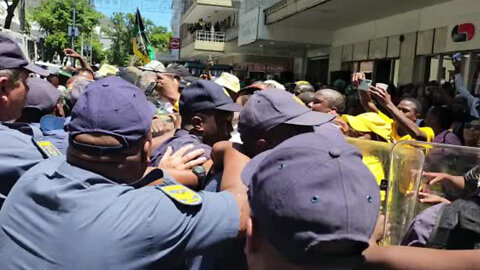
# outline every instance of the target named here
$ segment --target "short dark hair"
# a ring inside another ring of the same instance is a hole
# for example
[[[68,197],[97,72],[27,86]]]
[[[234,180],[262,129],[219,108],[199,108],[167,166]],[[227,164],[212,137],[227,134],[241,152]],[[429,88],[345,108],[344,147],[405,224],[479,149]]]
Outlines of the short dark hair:
[[[402,99],[402,101],[407,101],[413,103],[415,107],[416,112],[419,114],[421,114],[423,110],[422,108],[422,104],[417,99],[409,97]]]
[[[446,130],[450,128],[452,123],[453,123],[453,114],[450,108],[446,106],[433,106],[429,111],[429,112],[437,117],[440,125],[443,130]]]
[[[9,81],[10,85],[15,85],[20,81],[22,72],[22,69],[18,69],[14,68],[15,69],[0,69],[0,77],[7,77]]]

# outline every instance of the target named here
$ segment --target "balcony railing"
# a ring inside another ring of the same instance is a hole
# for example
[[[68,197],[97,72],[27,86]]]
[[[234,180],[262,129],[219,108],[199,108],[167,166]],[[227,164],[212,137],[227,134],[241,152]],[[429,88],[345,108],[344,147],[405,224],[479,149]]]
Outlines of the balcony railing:
[[[225,42],[225,32],[215,32],[209,31],[199,30],[197,31],[196,32],[196,40],[199,41],[219,42]]]
[[[226,40],[226,33],[224,32],[214,32],[203,30],[199,30],[191,34],[184,38],[182,42],[183,46],[186,46],[196,41],[203,41],[219,43],[224,43]]]

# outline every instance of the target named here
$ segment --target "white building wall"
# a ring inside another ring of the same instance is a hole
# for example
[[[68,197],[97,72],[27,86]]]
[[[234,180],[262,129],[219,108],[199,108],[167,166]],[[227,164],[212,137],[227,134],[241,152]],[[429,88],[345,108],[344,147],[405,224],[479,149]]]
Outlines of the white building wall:
[[[337,30],[332,35],[332,51],[330,55],[330,71],[341,70],[341,62],[379,59],[383,52],[383,46],[386,38],[387,46],[386,58],[399,58],[398,73],[398,83],[400,84],[418,81],[423,75],[419,67],[423,62],[416,56],[459,51],[480,50],[480,2],[476,0],[454,0],[447,2],[415,10]],[[451,32],[454,26],[463,23],[473,23],[477,29],[476,36],[471,41],[458,43],[453,42],[451,38]],[[350,60],[349,57],[353,45],[353,52]],[[400,42],[400,36],[403,36],[404,40]]]

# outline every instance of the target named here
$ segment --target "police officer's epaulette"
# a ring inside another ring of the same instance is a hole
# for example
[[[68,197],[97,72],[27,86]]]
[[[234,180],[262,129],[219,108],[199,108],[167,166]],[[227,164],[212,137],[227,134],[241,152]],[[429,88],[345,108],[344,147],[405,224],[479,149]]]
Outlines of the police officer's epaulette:
[[[194,206],[201,205],[204,199],[196,192],[185,186],[180,184],[173,180],[167,175],[164,174],[162,170],[158,169],[154,169],[146,175],[141,179],[133,183],[129,184],[135,188],[141,188],[148,185],[153,183],[156,184],[155,188],[161,191],[171,199],[180,204],[188,206]]]
[[[56,157],[63,156],[61,152],[53,145],[54,144],[44,137],[32,137],[33,142],[40,151],[41,151],[45,158]]]
[[[157,187],[162,191],[169,197],[175,201],[183,205],[192,206],[201,205],[203,200],[201,196],[196,192],[183,185],[179,184],[173,184],[167,185],[164,184]]]

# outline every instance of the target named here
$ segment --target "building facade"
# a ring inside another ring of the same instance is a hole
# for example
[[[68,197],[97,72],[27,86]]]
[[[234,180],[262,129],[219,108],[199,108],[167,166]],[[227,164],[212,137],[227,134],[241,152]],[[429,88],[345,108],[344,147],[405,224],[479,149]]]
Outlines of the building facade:
[[[182,14],[181,34],[183,42],[181,58],[205,60],[211,57],[218,63],[234,66],[232,71],[241,77],[264,78],[271,74],[278,77],[285,72],[291,72],[290,76],[284,76],[283,81],[305,79],[317,82],[331,82],[339,78],[347,79],[352,72],[360,71],[365,72],[375,80],[399,85],[410,83],[425,83],[431,81],[450,81],[453,75],[452,54],[462,52],[466,59],[463,71],[465,81],[472,91],[479,93],[478,81],[480,61],[480,37],[475,31],[480,25],[480,6],[477,0],[405,0],[401,1],[387,0],[382,1],[372,0],[247,0],[238,1],[189,0]],[[201,19],[210,22],[225,20],[230,22],[219,31],[205,27],[199,32],[192,31],[189,25],[197,22]]]

